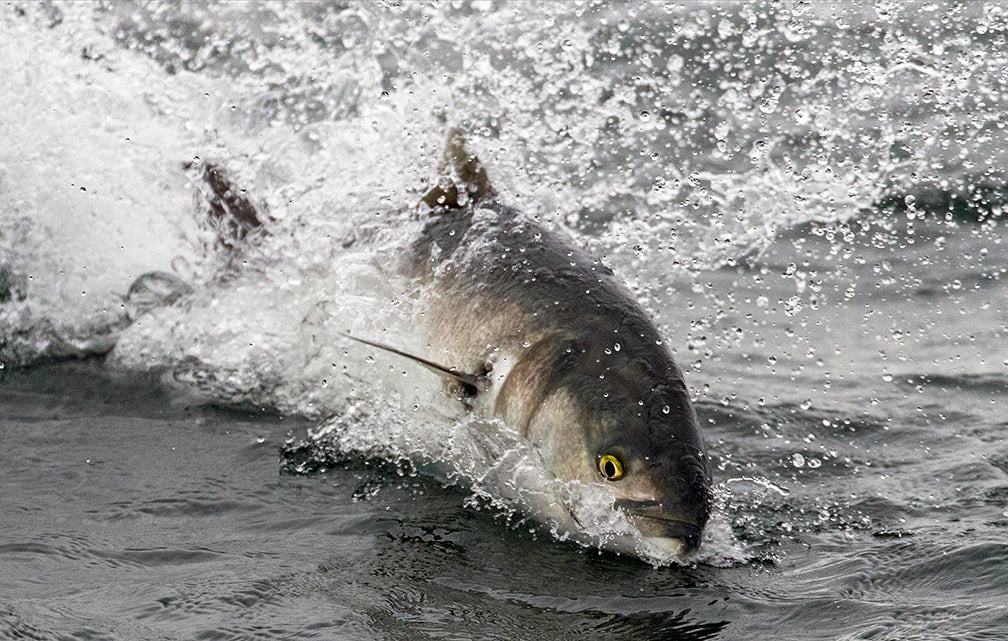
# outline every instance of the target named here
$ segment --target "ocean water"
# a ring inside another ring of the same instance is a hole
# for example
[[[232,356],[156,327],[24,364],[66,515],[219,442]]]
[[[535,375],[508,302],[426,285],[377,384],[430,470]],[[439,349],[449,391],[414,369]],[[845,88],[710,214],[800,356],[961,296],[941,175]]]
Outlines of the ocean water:
[[[0,171],[0,638],[55,639],[1002,639],[1008,637],[1008,229],[1008,9],[998,3],[253,3],[13,3],[0,7],[0,113],[5,114]],[[451,412],[428,373],[341,338],[344,331],[417,348],[410,294],[387,268],[420,227],[415,204],[435,177],[446,131],[463,128],[504,201],[572,237],[612,267],[653,315],[685,373],[713,462],[717,506],[700,553],[686,565],[605,552],[543,527],[525,505],[494,497],[494,478],[513,451]],[[213,218],[214,196],[201,177],[209,166],[225,172],[262,224],[239,232]],[[154,270],[181,284],[172,303],[148,310],[128,291],[137,277]]]

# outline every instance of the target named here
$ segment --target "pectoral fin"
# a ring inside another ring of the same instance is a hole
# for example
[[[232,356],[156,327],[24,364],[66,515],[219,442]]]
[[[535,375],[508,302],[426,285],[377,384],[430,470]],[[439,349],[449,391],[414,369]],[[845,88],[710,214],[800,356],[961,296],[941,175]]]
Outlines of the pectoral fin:
[[[444,366],[423,358],[384,344],[359,338],[345,333],[340,332],[343,336],[364,344],[410,359],[427,368],[436,374],[459,385],[464,395],[468,397],[477,395],[486,385],[486,378],[472,374],[457,371],[453,368]]]

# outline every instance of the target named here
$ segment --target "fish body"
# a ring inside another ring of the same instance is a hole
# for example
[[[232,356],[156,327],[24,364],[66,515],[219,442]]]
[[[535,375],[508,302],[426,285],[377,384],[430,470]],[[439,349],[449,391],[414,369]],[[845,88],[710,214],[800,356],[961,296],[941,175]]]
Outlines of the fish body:
[[[461,186],[436,187],[424,199],[431,206],[425,227],[411,247],[404,270],[421,284],[428,359],[468,376],[482,378],[484,385],[463,385],[455,390],[471,405],[504,422],[539,451],[547,473],[560,480],[608,485],[615,497],[613,508],[623,511],[651,544],[681,557],[697,549],[712,508],[710,466],[683,376],[654,323],[611,270],[567,238],[499,202],[476,158],[465,153],[459,136],[449,138],[447,157]]]

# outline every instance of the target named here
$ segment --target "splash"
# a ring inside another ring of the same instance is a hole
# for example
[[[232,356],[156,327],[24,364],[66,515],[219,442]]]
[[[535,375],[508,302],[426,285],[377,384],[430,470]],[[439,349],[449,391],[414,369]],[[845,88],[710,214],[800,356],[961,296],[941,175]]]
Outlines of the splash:
[[[0,107],[14,115],[0,156],[1,360],[13,364],[108,349],[122,325],[122,294],[137,275],[154,269],[172,272],[196,286],[211,284],[218,269],[199,207],[193,205],[195,166],[208,160],[226,167],[269,215],[272,235],[344,239],[359,227],[396,228],[424,188],[448,123],[470,129],[499,189],[521,208],[557,226],[566,226],[644,288],[660,292],[662,280],[719,267],[760,252],[783,230],[811,221],[833,222],[866,215],[877,202],[902,202],[907,191],[941,192],[930,200],[953,203],[1004,185],[1004,93],[981,89],[998,86],[1004,66],[1005,16],[996,5],[912,9],[898,6],[770,6],[645,4],[628,7],[473,3],[454,5],[347,5],[264,3],[257,5],[6,5],[2,17],[5,92]],[[299,257],[263,253],[249,261],[251,269],[305,271]],[[867,50],[859,33],[877,33]]]
[[[304,456],[294,451],[308,449],[309,466],[303,460],[292,469],[302,474],[350,452],[392,462],[405,474],[423,473],[465,489],[470,494],[466,504],[496,513],[511,523],[526,523],[530,518],[534,529],[559,541],[569,542],[592,549],[604,549],[634,556],[657,567],[693,563],[728,566],[749,560],[749,553],[731,537],[730,526],[717,514],[708,528],[706,541],[698,554],[684,560],[671,550],[643,536],[622,511],[612,509],[615,496],[610,487],[601,484],[559,480],[549,475],[537,449],[498,420],[469,416],[450,418],[438,413],[416,409],[406,417],[396,404],[376,404],[373,393],[349,402],[340,413],[312,430],[307,441],[288,443],[288,454],[293,460]]]

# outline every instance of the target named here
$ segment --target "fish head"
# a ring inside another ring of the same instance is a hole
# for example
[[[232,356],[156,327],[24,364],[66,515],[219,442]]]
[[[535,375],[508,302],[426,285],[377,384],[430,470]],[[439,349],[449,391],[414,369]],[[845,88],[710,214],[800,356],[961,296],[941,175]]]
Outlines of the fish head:
[[[681,373],[666,350],[656,347],[635,355],[630,349],[617,354],[583,341],[568,341],[552,365],[551,385],[541,393],[541,401],[527,428],[528,437],[542,447],[544,460],[556,477],[606,485],[615,496],[614,507],[623,511],[649,544],[681,558],[697,550],[712,509],[711,472],[705,448],[699,433],[697,418]]]

